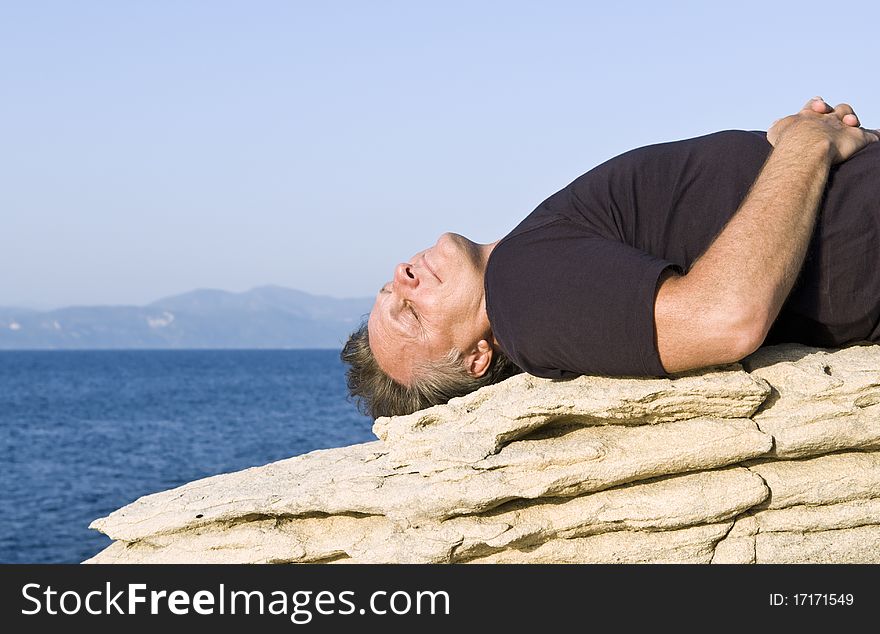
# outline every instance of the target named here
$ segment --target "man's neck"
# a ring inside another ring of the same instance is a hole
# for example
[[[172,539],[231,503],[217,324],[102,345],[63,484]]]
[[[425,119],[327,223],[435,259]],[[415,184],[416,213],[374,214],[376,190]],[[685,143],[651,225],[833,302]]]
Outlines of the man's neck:
[[[491,243],[485,244],[479,244],[478,247],[481,257],[481,267],[484,275],[489,258],[492,252],[495,248],[500,242],[500,240]]]
[[[500,243],[500,239],[494,242],[486,244],[479,244],[478,248],[481,258],[481,269],[484,281],[487,265],[491,254],[495,248]],[[492,343],[493,347],[498,348],[499,344],[491,330],[491,325],[489,325],[489,329],[488,336],[492,336]],[[487,324],[489,324],[488,315],[486,311],[485,300],[485,293],[482,299],[482,308]]]

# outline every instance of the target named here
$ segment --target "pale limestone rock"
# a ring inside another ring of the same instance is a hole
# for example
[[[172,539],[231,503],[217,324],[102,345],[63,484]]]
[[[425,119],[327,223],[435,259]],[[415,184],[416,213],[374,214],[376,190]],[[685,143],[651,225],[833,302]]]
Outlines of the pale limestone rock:
[[[712,563],[756,563],[758,544],[763,544],[764,550],[760,551],[761,563],[833,562],[844,563],[856,561],[876,563],[878,558],[870,550],[872,541],[859,545],[856,541],[843,548],[851,554],[842,559],[830,552],[826,553],[823,560],[819,555],[811,555],[811,559],[799,558],[795,544],[802,543],[812,544],[816,548],[830,540],[843,536],[864,534],[858,531],[853,533],[845,532],[851,529],[865,528],[868,535],[874,535],[872,529],[880,528],[880,497],[836,504],[815,506],[795,506],[784,509],[759,511],[739,517],[728,535],[718,543]],[[790,551],[783,554],[773,555],[768,549],[785,545]],[[802,542],[799,537],[817,535]]]
[[[683,374],[674,380],[657,378],[615,378],[584,376],[568,380],[548,380],[523,374],[460,398],[453,399],[447,404],[426,409],[407,416],[376,419],[373,432],[389,446],[389,460],[403,465],[424,458],[434,461],[474,462],[495,454],[507,443],[554,422],[582,425],[620,424],[628,425],[649,424],[699,417],[718,418],[748,418],[770,393],[767,384],[744,373],[738,364],[702,373]]]
[[[874,447],[880,444],[880,345],[851,346],[836,352],[792,345],[764,347],[743,361],[744,366],[753,376],[763,378],[773,389],[773,394],[754,418],[761,430],[775,436],[774,456],[790,458],[822,454],[843,449]]]
[[[580,538],[564,539],[554,539],[528,550],[511,549],[473,560],[467,563],[673,563],[711,563],[715,545],[730,529],[731,522],[718,524],[700,525],[676,530],[651,532],[645,531],[618,531]]]
[[[754,537],[745,537],[731,538],[727,537],[717,543],[710,563],[715,564],[755,564],[755,541]]]
[[[808,505],[832,504],[851,500],[880,497],[880,451],[862,452],[857,451],[831,454],[814,458],[786,461],[760,461],[747,463],[750,470],[762,477],[773,493],[765,506],[773,510],[801,504]]]
[[[383,516],[336,516],[288,519],[259,519],[230,524],[216,523],[172,533],[153,535],[131,543],[118,541],[85,563],[307,563],[347,556],[362,540],[371,539],[381,544],[383,539],[389,539],[395,531],[392,523]]]
[[[831,538],[849,540],[847,530],[880,525],[880,452],[845,452],[801,460],[748,463],[750,470],[762,477],[771,490],[771,497],[736,519],[733,529],[717,546],[713,563],[753,563],[794,561],[798,558],[794,551],[772,556],[767,549],[773,546],[792,548],[799,542],[796,536],[811,533],[829,533],[824,537],[809,538],[804,543],[817,548]],[[856,557],[857,543],[830,550],[825,561],[848,562]],[[874,561],[874,555],[865,551],[863,561]],[[764,552],[757,549],[762,543],[766,546]],[[866,542],[863,547],[867,549],[871,542]],[[806,558],[802,561],[819,561]]]
[[[670,529],[725,520],[755,506],[767,498],[769,492],[761,478],[741,466],[666,477],[622,486],[566,500],[554,499],[544,503],[515,502],[482,515],[479,521],[502,522],[511,527],[486,545],[498,547],[537,542],[551,536],[569,538],[622,529],[643,530]],[[459,522],[466,517],[452,518],[447,523]]]
[[[755,564],[755,537],[758,531],[757,522],[751,514],[745,513],[735,519],[733,526],[727,535],[717,543],[711,563],[716,564]]]
[[[766,453],[773,441],[747,419],[693,419],[657,425],[576,427],[559,435],[514,441],[494,455],[469,465],[456,465],[432,472],[436,465],[423,461],[420,468],[392,468],[387,465],[382,443],[374,442],[338,449],[324,450],[235,473],[216,476],[142,498],[91,525],[112,538],[128,541],[216,522],[229,522],[244,516],[294,516],[312,513],[334,514],[349,513],[384,515],[407,525],[484,511],[512,499],[554,496],[572,496],[654,476],[720,467]]]
[[[769,509],[755,512],[754,517],[759,527],[759,532],[810,532],[843,529],[869,525],[880,525],[880,497],[868,499],[861,499],[833,504],[814,506],[800,505],[779,509]]]
[[[880,525],[872,525],[846,529],[803,533],[797,532],[758,533],[756,541],[756,563],[773,563],[777,564],[792,563],[880,563]]]
[[[611,531],[672,529],[726,520],[764,500],[768,493],[762,479],[744,468],[736,467],[655,479],[569,499],[555,498],[541,502],[515,501],[483,515],[465,515],[404,530],[382,516],[337,516],[298,518],[258,519],[231,524],[216,523],[177,532],[149,536],[126,547],[120,541],[92,559],[90,563],[130,562],[181,563],[312,562],[347,556],[361,562],[406,561],[436,563],[460,561],[508,548],[540,543],[556,537],[571,538]]]
[[[651,562],[752,563],[800,561],[877,562],[880,549],[880,376],[880,346],[854,346],[837,352],[782,345],[760,351],[744,362],[751,376],[736,365],[664,379],[616,379],[584,376],[568,382],[521,376],[412,416],[377,420],[373,430],[384,440],[311,453],[261,467],[205,479],[140,499],[91,525],[118,541],[88,561],[98,563],[247,562],[358,563],[381,562]]]
[[[521,548],[558,538],[571,538],[624,530],[654,530],[671,529],[726,520],[764,500],[769,493],[762,479],[743,468],[731,468],[661,478],[622,486],[569,499],[553,498],[540,502],[517,500],[480,515],[464,515],[399,532],[379,543],[364,542],[351,554],[356,560],[364,562],[405,561],[439,563],[463,561],[504,549]],[[436,547],[435,556],[425,557],[425,545]],[[415,560],[411,554],[417,543],[422,550]]]
[[[369,491],[382,487],[386,471],[383,467],[384,448],[381,442],[375,441],[335,449],[319,450],[263,466],[201,479],[170,490],[145,496],[105,517],[94,521],[90,526],[116,540],[135,541],[148,536],[217,523],[231,523],[243,517],[256,516],[270,517],[288,515],[360,513],[382,515],[382,508],[371,508],[367,502],[350,504],[351,500],[365,499]]]

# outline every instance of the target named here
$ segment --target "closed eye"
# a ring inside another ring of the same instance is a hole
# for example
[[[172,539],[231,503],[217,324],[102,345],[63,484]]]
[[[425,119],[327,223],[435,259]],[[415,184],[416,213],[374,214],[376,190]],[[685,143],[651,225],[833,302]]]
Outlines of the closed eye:
[[[409,311],[420,328],[423,328],[421,321],[412,304],[409,300],[404,300],[405,307],[409,309]],[[387,284],[379,290],[379,294],[388,294],[391,292],[388,288]]]
[[[420,322],[420,321],[419,317],[411,303],[407,301],[405,302],[411,313],[416,320]]]

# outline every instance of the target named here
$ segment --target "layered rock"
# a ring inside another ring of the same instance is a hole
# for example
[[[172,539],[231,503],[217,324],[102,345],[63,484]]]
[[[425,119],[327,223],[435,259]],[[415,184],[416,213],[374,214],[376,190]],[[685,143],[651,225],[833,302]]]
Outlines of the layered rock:
[[[846,451],[813,458],[788,461],[763,460],[747,463],[749,470],[761,477],[773,493],[770,497],[736,519],[731,531],[717,546],[713,563],[819,563],[829,561],[839,563],[880,563],[880,451]]]
[[[342,448],[316,451],[261,467],[208,478],[142,498],[91,525],[116,541],[89,562],[432,562],[651,562],[748,563],[806,561],[880,562],[880,348],[873,345],[830,351],[794,346],[766,347],[740,364],[667,378],[584,377],[560,382],[523,375],[409,416],[377,419],[373,429],[380,440]]]

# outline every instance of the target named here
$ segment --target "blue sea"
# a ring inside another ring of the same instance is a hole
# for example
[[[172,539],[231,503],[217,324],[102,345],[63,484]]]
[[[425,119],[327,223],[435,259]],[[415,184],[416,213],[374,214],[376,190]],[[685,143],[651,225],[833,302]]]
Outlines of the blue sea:
[[[346,396],[343,366],[335,350],[222,350],[213,351],[0,351],[0,563],[76,563],[90,557],[111,543],[108,538],[87,528],[90,522],[146,494],[175,487],[195,479],[267,463],[317,449],[375,440],[371,430],[372,420],[360,414]]]

